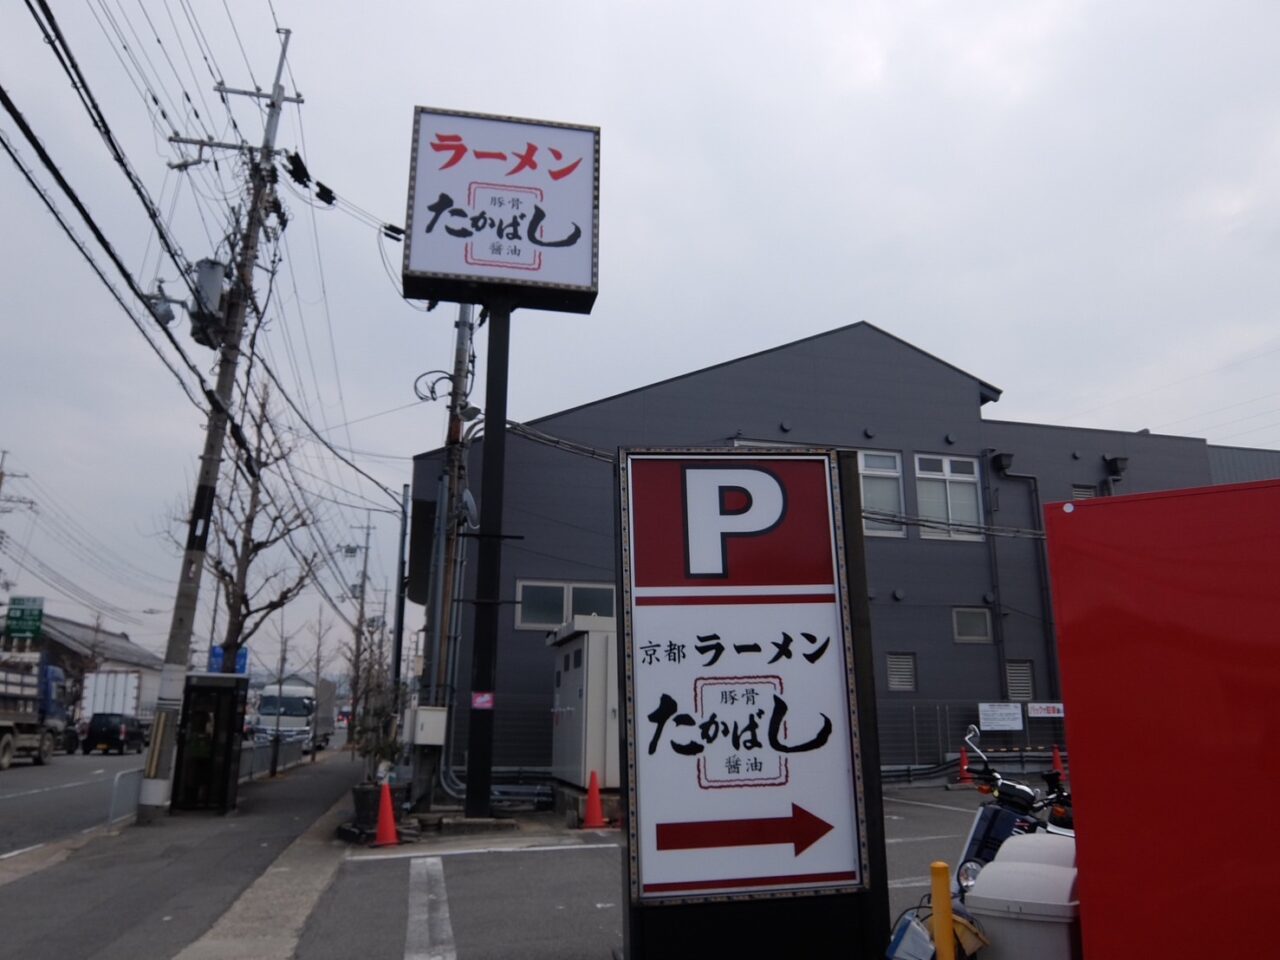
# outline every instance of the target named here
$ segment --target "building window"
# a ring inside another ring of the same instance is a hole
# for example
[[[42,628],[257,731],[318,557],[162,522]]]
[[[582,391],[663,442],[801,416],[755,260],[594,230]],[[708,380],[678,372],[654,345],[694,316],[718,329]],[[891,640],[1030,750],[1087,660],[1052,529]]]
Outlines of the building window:
[[[985,608],[954,608],[952,612],[953,622],[953,634],[955,642],[970,643],[991,643],[991,628],[990,611]]]
[[[887,682],[888,690],[892,692],[914,692],[916,688],[915,654],[909,653],[888,653],[887,658]]]
[[[1030,701],[1034,698],[1033,664],[1030,660],[1011,660],[1006,663],[1006,671],[1009,700],[1014,701]]]
[[[916,455],[916,479],[919,515],[922,521],[921,536],[927,538],[982,540],[981,510],[978,480],[978,467],[976,459],[925,455]]]
[[[878,536],[905,537],[905,524],[896,518],[903,516],[903,505],[900,456],[896,453],[872,451],[858,451],[858,460],[862,505],[864,513],[863,528],[866,534]]]
[[[584,615],[614,617],[614,589],[612,585],[593,583],[566,583],[530,581],[517,581],[516,628],[541,631],[556,630],[573,616]]]

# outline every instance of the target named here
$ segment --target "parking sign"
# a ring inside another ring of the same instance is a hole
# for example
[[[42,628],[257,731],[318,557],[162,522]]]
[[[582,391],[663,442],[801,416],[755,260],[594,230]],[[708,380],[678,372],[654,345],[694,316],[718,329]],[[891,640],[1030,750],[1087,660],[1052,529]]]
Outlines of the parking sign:
[[[838,481],[834,457],[824,452],[762,453],[626,451],[622,479],[624,631],[628,692],[627,741],[632,897],[641,900],[754,897],[856,891],[866,887],[867,840],[854,686],[852,636],[845,584]]]

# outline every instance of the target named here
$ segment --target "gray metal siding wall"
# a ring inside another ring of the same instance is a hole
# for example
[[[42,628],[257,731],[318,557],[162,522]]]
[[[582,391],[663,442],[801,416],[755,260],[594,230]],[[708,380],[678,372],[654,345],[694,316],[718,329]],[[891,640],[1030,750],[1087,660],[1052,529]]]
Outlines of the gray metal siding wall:
[[[537,430],[612,453],[620,446],[716,446],[740,439],[892,451],[901,455],[905,514],[918,515],[914,470],[916,453],[978,458],[985,516],[993,526],[1039,531],[1028,480],[994,475],[988,457],[995,450],[1014,454],[1012,472],[1037,476],[1043,503],[1071,499],[1073,484],[1103,485],[1106,455],[1130,458],[1117,494],[1203,485],[1214,480],[1203,440],[981,420],[982,385],[973,378],[870,326],[855,326],[538,420]],[[866,538],[874,650],[885,762],[908,762],[921,755],[920,732],[938,728],[934,757],[959,748],[953,734],[977,701],[1001,699],[1000,644],[956,643],[952,627],[953,607],[986,607],[1007,659],[1032,661],[1037,698],[1051,696],[1048,625],[1040,569],[1042,544],[1032,536],[990,537],[978,542],[923,539],[915,526],[905,538]],[[609,581],[614,577],[614,473],[611,465],[509,435],[507,454],[507,534],[524,538],[503,544],[504,600],[514,601],[516,580]],[[515,630],[513,604],[502,611],[494,762],[500,766],[549,767],[554,658],[540,633]],[[916,654],[917,688],[913,694],[887,691],[884,659],[890,651]],[[480,449],[473,451],[472,491],[480,490]],[[461,711],[457,752],[465,746],[465,711]],[[468,688],[469,665],[464,650],[460,686]],[[474,563],[463,596],[473,597]],[[462,636],[470,637],[470,607]]]

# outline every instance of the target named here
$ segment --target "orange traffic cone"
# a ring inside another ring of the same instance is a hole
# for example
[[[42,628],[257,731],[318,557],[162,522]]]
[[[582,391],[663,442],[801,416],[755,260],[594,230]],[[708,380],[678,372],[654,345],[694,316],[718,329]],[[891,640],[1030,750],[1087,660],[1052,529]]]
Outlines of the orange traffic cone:
[[[399,841],[396,825],[396,818],[389,784],[384,781],[382,785],[376,834],[373,846],[398,845]]]
[[[599,829],[607,826],[603,813],[597,773],[593,770],[590,774],[586,805],[585,818],[582,824],[582,829]]]
[[[960,747],[959,764],[959,773],[956,783],[967,785],[974,783],[968,768],[968,759],[966,746]]]
[[[1052,766],[1065,783],[1066,778],[1066,774],[1058,745],[1054,744],[1052,750]]]

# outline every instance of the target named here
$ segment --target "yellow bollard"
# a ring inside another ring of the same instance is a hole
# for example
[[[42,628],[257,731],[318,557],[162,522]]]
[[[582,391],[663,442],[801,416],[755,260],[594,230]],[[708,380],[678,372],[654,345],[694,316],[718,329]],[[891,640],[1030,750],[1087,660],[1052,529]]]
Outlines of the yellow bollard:
[[[931,886],[932,928],[937,960],[955,960],[955,936],[954,932],[950,880],[950,870],[946,862],[936,861],[931,864]]]

